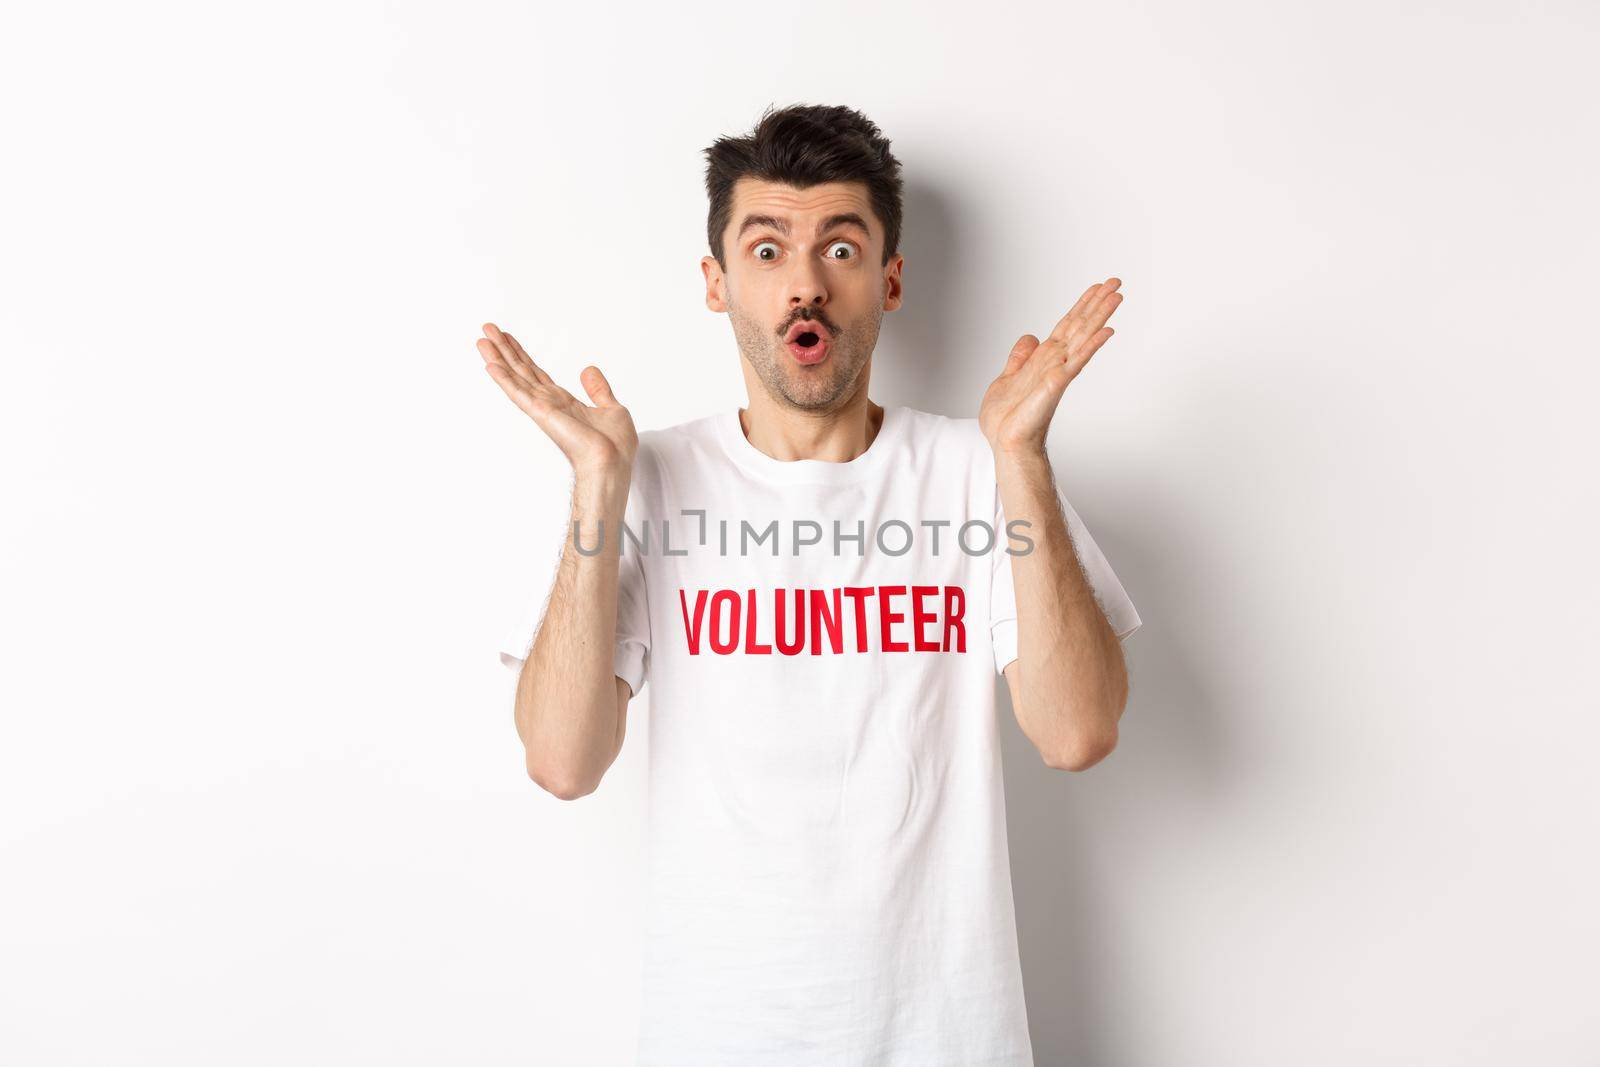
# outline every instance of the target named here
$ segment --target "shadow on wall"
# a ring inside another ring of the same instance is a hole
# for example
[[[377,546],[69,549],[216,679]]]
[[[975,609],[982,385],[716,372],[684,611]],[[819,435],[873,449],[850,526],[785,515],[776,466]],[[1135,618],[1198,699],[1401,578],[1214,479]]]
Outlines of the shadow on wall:
[[[1134,910],[1127,893],[1132,882],[1148,885],[1161,858],[1149,854],[1149,843],[1168,839],[1161,827],[1175,815],[1224,807],[1231,780],[1243,771],[1223,730],[1225,716],[1205,687],[1203,666],[1191,662],[1174,628],[1162,620],[1194,617],[1191,605],[1176,604],[1170,592],[1186,586],[1160,577],[1171,555],[1159,534],[1171,526],[1159,520],[1159,503],[1144,494],[1119,514],[1116,501],[1078,509],[1138,607],[1145,625],[1123,645],[1130,674],[1130,697],[1122,718],[1118,749],[1083,773],[1049,769],[1018,725],[1004,678],[997,678],[1011,869],[1030,1028],[1038,1064],[1116,1062],[1115,1035],[1126,1033],[1128,1004],[1140,1001],[1140,976],[1127,968],[1114,931],[1124,927]]]
[[[1178,602],[1190,584],[1165,574],[1175,558],[1163,536],[1178,505],[1166,507],[1134,473],[1126,493],[1072,501],[1139,608],[1144,625],[1124,646],[1132,680],[1118,748],[1102,763],[1081,774],[1050,769],[1018,726],[1004,679],[996,675],[1012,877],[1030,1028],[1037,1064],[1097,1064],[1115,1060],[1117,1034],[1125,1029],[1127,1004],[1138,999],[1139,977],[1123,965],[1111,919],[1127,914],[1125,866],[1136,857],[1142,880],[1159,858],[1147,856],[1145,844],[1173,812],[1219,807],[1238,768],[1200,666],[1190,662],[1170,620],[1205,616],[1204,606]],[[1004,279],[977,260],[994,242],[962,231],[984,225],[981,209],[951,203],[940,188],[906,181],[905,266],[906,304],[885,319],[870,392],[881,400],[957,417],[976,416],[984,390],[999,370],[1010,344],[1028,325],[991,332],[966,309]],[[960,355],[985,349],[989,363]]]
[[[954,354],[962,349],[951,341],[960,308],[958,294],[971,283],[971,268],[957,252],[963,242],[958,231],[958,213],[939,188],[907,179],[904,190],[904,214],[900,252],[906,257],[902,275],[905,301],[899,309],[884,316],[868,391],[877,401],[957,417],[976,416],[984,387],[979,387],[966,403],[949,403],[965,375]]]

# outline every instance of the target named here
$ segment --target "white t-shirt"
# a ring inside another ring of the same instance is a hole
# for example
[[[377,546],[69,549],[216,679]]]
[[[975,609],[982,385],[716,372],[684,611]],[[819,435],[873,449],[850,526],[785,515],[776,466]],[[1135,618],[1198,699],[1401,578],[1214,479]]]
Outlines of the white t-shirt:
[[[774,460],[746,440],[735,409],[640,436],[623,537],[614,671],[637,692],[649,682],[648,886],[638,1063],[646,1065],[1026,1065],[1032,1063],[1009,871],[996,697],[1000,671],[1018,655],[1011,554],[1043,536],[1037,528],[1006,529],[990,449],[976,422],[891,406],[867,452],[848,462]],[[1114,632],[1125,638],[1142,624],[1134,606],[1079,517],[1061,500],[1079,559]],[[502,662],[520,669],[538,623],[531,610],[501,644]],[[579,545],[594,550],[597,532],[584,528]]]

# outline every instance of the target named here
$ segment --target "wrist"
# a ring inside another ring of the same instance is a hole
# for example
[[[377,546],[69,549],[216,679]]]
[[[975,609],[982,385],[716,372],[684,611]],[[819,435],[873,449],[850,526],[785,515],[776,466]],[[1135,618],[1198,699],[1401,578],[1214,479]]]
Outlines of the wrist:
[[[992,449],[997,470],[1007,469],[1030,470],[1050,467],[1049,456],[1042,442],[1008,447],[1002,446]]]
[[[1025,497],[1046,494],[1055,483],[1055,475],[1047,454],[1041,449],[1020,449],[995,453],[995,475],[997,484],[1008,509],[1023,509]]]
[[[605,501],[620,498],[625,500],[631,483],[631,464],[613,463],[594,467],[574,468],[574,496],[580,499]]]

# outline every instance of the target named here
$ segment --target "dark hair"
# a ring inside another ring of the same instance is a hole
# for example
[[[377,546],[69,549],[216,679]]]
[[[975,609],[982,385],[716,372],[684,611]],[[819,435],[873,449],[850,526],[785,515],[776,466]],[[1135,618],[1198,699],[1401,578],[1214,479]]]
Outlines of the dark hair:
[[[707,158],[706,186],[709,199],[708,236],[712,254],[725,271],[723,236],[730,222],[734,185],[741,176],[785,183],[801,189],[831,181],[861,181],[867,185],[871,207],[885,228],[884,266],[897,251],[902,219],[902,183],[899,161],[890,153],[890,142],[866,116],[848,107],[796,104],[776,111],[769,106],[748,136],[720,138],[703,152]]]

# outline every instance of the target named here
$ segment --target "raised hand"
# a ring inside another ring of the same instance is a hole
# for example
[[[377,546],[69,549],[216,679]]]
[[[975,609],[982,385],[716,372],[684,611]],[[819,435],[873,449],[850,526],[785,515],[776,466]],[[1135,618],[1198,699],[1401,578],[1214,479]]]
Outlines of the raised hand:
[[[979,426],[996,453],[1043,452],[1049,424],[1066,387],[1114,331],[1104,324],[1122,301],[1118,277],[1089,287],[1043,342],[1027,333],[1015,345],[999,377],[988,387],[980,409]]]
[[[618,402],[600,369],[591,365],[583,369],[579,378],[594,406],[584,404],[553,381],[549,374],[534,363],[514,337],[488,322],[482,327],[486,337],[475,342],[488,372],[505,393],[522,410],[560,447],[577,473],[592,474],[621,470],[630,471],[637,448],[637,434],[629,411]]]

